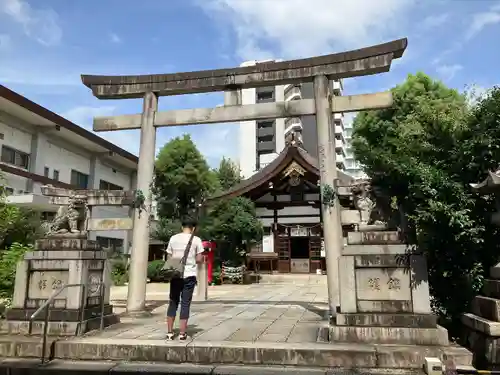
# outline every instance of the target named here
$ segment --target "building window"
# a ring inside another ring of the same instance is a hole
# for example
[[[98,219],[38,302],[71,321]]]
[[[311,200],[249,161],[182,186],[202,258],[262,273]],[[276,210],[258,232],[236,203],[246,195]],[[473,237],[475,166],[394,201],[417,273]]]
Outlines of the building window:
[[[53,221],[56,215],[56,212],[48,212],[46,211],[41,213],[41,220],[44,221]]]
[[[59,181],[59,171],[57,170],[53,170],[53,178],[55,181]]]
[[[258,91],[257,94],[257,101],[271,100],[274,99],[274,91]]]
[[[98,236],[97,235],[96,240],[103,249],[106,250],[110,251],[114,253],[123,253],[123,247],[124,243],[123,239],[103,237],[99,236]]]
[[[50,170],[49,167],[44,167],[44,177],[49,177]]]
[[[2,147],[1,160],[2,162],[16,166],[25,169],[29,169],[29,154],[16,150],[7,146],[3,145]]]
[[[273,142],[274,140],[274,135],[267,135],[265,136],[259,136],[258,138],[258,142]]]
[[[123,190],[123,187],[120,186],[106,181],[104,180],[100,180],[99,189],[102,190]]]
[[[259,129],[266,128],[272,128],[274,126],[274,122],[276,121],[259,121],[257,122],[257,126]]]
[[[88,175],[75,170],[71,170],[71,181],[70,183],[81,189],[87,189],[88,187],[88,180],[89,176]]]
[[[14,194],[14,189],[9,187],[2,187],[2,189],[6,196],[9,196]]]

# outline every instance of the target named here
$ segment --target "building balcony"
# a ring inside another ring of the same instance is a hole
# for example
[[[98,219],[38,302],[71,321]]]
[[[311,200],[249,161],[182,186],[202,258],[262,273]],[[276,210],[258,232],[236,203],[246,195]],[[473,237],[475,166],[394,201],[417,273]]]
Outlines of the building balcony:
[[[287,134],[292,131],[302,131],[303,127],[300,118],[287,118],[285,121],[285,127],[286,127],[284,132],[285,138]]]
[[[343,121],[343,117],[344,117],[343,113],[334,113],[333,116],[334,121]]]
[[[284,95],[285,101],[298,100],[302,99],[300,86],[296,85],[290,85],[285,88]]]
[[[57,211],[59,206],[55,205],[49,203],[49,198],[45,196],[31,193],[24,194],[19,194],[11,195],[6,197],[6,203],[14,205],[20,207],[30,209],[36,211],[42,211],[53,212]]]
[[[345,169],[345,159],[342,153],[336,153],[336,157],[335,155],[337,167],[343,170]]]
[[[343,136],[344,130],[342,126],[335,124],[335,135],[340,135],[343,139]]]
[[[344,143],[343,139],[337,139],[336,137],[335,142],[335,147],[338,151],[342,150],[342,152],[345,152],[345,141]]]
[[[343,85],[342,80],[337,80],[339,81],[333,81],[333,92],[335,96],[342,96],[343,89]]]

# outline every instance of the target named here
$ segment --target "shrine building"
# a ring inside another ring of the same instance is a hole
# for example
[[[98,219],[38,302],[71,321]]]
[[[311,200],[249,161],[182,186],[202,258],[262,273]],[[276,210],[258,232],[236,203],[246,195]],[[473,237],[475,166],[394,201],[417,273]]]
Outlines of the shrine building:
[[[257,214],[264,227],[264,234],[261,242],[251,250],[248,256],[249,267],[255,271],[276,271],[280,273],[317,273],[326,270],[324,257],[320,194],[318,160],[304,150],[300,141],[300,134],[295,134],[287,138],[287,144],[278,156],[269,164],[231,189],[213,197],[209,200],[227,199],[242,196],[249,198],[255,203]],[[348,184],[354,180],[351,176],[338,169],[338,176],[340,184]]]

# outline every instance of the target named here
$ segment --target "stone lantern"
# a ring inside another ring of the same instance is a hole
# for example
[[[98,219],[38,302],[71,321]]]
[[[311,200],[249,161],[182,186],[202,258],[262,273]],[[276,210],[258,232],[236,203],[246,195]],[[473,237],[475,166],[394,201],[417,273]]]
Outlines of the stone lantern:
[[[467,327],[465,331],[467,344],[475,354],[477,366],[495,367],[500,365],[500,262],[489,269],[490,278],[484,280],[483,285],[482,295],[476,296],[472,303],[472,313],[465,313],[462,317],[462,323]],[[500,169],[494,172],[488,172],[488,176],[482,181],[478,183],[471,183],[470,185],[473,190],[481,195],[494,195],[496,202],[497,211],[491,215],[491,222],[500,227]]]

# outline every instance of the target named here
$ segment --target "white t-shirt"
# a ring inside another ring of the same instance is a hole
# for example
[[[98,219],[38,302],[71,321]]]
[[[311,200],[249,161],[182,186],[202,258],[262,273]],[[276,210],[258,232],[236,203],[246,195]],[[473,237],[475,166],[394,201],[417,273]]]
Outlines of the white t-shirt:
[[[196,255],[202,253],[204,251],[201,239],[197,236],[193,236],[193,238],[184,269],[184,278],[192,276],[197,276],[197,270]],[[185,250],[191,236],[191,234],[187,233],[180,233],[171,237],[168,244],[167,251],[168,256],[177,259],[179,259],[183,257]]]

